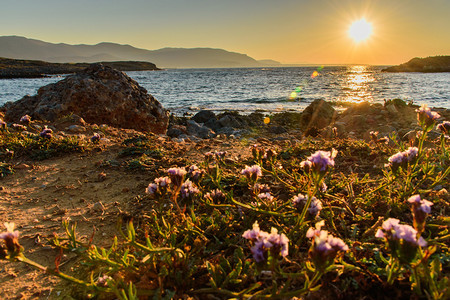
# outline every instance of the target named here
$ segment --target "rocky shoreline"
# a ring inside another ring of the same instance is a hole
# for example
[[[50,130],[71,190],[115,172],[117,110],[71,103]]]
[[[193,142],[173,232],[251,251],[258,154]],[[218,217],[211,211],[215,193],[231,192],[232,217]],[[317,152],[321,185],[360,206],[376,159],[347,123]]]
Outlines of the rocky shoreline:
[[[394,136],[406,140],[415,138],[415,132],[421,129],[417,127],[416,112],[417,106],[399,99],[388,100],[384,104],[366,102],[337,107],[332,103],[318,99],[314,101],[302,112],[284,112],[269,114],[256,111],[248,115],[241,115],[236,112],[229,111],[218,114],[208,110],[203,110],[191,117],[170,116],[167,110],[143,88],[135,81],[122,72],[101,64],[93,64],[79,73],[69,76],[63,80],[40,88],[36,96],[26,96],[19,101],[6,103],[0,110],[5,115],[1,118],[8,122],[11,128],[23,115],[29,115],[32,119],[52,128],[55,132],[67,130],[53,125],[64,120],[66,127],[77,133],[93,133],[101,126],[109,126],[120,129],[132,129],[140,132],[166,135],[176,142],[197,141],[223,136],[239,139],[266,137],[278,141],[309,136],[328,138],[350,138],[371,140],[370,132],[378,132],[379,137]],[[450,110],[435,108],[443,120],[450,120]],[[76,120],[75,124],[66,124],[68,120]],[[438,131],[429,134],[439,136]]]
[[[87,63],[50,63],[42,61],[32,60],[23,60],[4,58],[0,58],[0,79],[27,78],[40,78],[52,75],[69,74],[79,72],[86,68],[91,64]],[[101,62],[103,65],[114,68],[121,71],[149,71],[160,70],[155,64],[147,62],[131,61],[118,61],[114,62]]]

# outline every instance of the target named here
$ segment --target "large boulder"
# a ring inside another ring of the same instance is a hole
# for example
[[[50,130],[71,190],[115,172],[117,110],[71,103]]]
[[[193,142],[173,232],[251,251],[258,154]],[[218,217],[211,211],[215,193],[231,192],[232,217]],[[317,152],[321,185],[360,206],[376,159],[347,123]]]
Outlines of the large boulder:
[[[327,102],[320,99],[315,100],[302,112],[300,122],[303,128],[310,128],[314,127],[318,129],[321,129],[327,126],[334,121],[337,116],[335,109]]]
[[[28,114],[34,119],[47,120],[52,122],[64,116],[71,114],[80,115],[87,123],[106,124],[116,127],[126,128],[162,134],[166,132],[169,120],[168,113],[157,100],[135,81],[122,72],[99,64],[93,64],[80,73],[68,76],[64,80],[40,88],[35,96],[26,96],[19,101],[6,103],[4,107],[6,111],[5,118],[16,123],[22,115]]]

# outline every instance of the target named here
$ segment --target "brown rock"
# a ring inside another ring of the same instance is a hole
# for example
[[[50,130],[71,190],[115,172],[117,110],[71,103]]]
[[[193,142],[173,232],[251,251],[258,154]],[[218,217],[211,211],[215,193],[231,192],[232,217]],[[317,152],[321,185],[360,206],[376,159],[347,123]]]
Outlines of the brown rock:
[[[18,101],[5,104],[6,111],[5,119],[13,121],[28,113],[34,119],[47,120],[53,122],[60,118],[73,113],[81,117],[88,123],[107,124],[116,127],[133,129],[141,131],[148,131],[158,134],[162,134],[166,132],[168,124],[168,113],[157,100],[147,93],[145,89],[124,73],[100,64],[93,64],[80,73],[68,76],[64,80],[40,88],[36,96],[26,96]]]
[[[329,125],[335,119],[337,114],[334,108],[327,102],[323,100],[319,99],[314,101],[301,113],[301,124],[303,127],[310,128],[314,127],[318,129],[321,129]]]

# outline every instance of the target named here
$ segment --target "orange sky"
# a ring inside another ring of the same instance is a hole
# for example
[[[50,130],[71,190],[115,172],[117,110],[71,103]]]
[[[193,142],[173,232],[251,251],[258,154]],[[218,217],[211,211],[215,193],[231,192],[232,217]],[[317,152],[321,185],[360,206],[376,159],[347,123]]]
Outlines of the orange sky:
[[[0,12],[0,35],[18,35],[54,43],[85,44],[94,44],[105,41],[119,43],[152,50],[167,47],[206,47],[219,48],[246,54],[256,59],[273,59],[283,63],[330,64],[399,64],[412,58],[439,55],[450,55],[450,0],[295,0],[166,0],[131,0],[127,1],[111,0],[81,0],[77,1],[59,0],[22,0],[3,3]],[[352,22],[364,18],[373,25],[373,35],[365,41],[357,44],[348,36],[348,29]]]

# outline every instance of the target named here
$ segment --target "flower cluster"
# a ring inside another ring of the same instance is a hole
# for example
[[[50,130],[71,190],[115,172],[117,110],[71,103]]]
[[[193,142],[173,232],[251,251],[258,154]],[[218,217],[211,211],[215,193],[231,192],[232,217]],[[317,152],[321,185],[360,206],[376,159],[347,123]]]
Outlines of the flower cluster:
[[[412,226],[408,225],[402,225],[398,219],[390,218],[383,222],[382,226],[383,227],[376,232],[375,237],[380,238],[385,238],[387,241],[394,257],[399,258],[403,262],[409,263],[413,260],[416,255],[417,249],[419,247],[425,247],[428,243],[421,237],[418,238],[418,233]]]
[[[48,128],[44,128],[40,134],[40,137],[48,139],[51,139],[52,137],[52,133],[53,133],[52,129]]]
[[[245,231],[242,236],[244,238],[250,241],[252,245],[251,250],[253,257],[257,263],[266,262],[270,254],[273,258],[286,257],[288,254],[289,239],[283,234],[278,234],[278,230],[276,228],[272,228],[270,234],[261,230],[257,221],[253,225],[253,229]]]
[[[172,182],[175,187],[180,187],[187,172],[186,171],[184,168],[169,168],[168,171],[169,176]]]
[[[425,129],[429,130],[433,127],[436,121],[441,116],[437,113],[432,111],[431,110],[426,104],[423,104],[420,108],[416,110],[419,124]]]
[[[99,142],[100,140],[100,135],[98,133],[94,133],[92,137],[90,138],[91,142],[95,144]]]
[[[180,189],[181,197],[184,199],[190,199],[196,195],[200,193],[199,189],[193,185],[193,184],[188,178],[181,186],[181,191]]]
[[[150,183],[146,190],[146,193],[153,196],[153,195],[162,194],[167,191],[171,182],[171,179],[167,177],[159,177],[161,178],[156,178],[154,181],[154,183]]]
[[[315,217],[319,214],[323,207],[322,206],[322,202],[315,197],[312,197],[310,206],[308,209],[308,211],[311,216]],[[308,197],[300,193],[292,199],[293,204],[295,208],[299,211],[302,211],[307,202],[309,198]]]
[[[410,163],[414,163],[417,158],[418,154],[418,148],[416,147],[409,147],[406,151],[400,152],[397,153],[388,158],[389,163],[384,165],[386,166],[384,167],[391,167],[391,168],[394,172],[398,170],[399,167],[406,168],[409,162]]]
[[[305,171],[309,172],[311,170],[316,173],[323,174],[330,168],[334,166],[335,162],[333,161],[337,154],[337,151],[333,148],[332,151],[317,151],[300,164],[301,167],[305,169]]]
[[[261,175],[262,177],[262,171],[260,166],[258,165],[254,165],[250,167],[249,166],[245,166],[245,170],[244,168],[241,172],[242,175],[246,176],[248,180],[255,182]]]
[[[31,118],[30,116],[26,114],[27,115],[22,116],[20,119],[20,123],[28,125],[31,123]]]
[[[423,199],[421,199],[420,195],[412,195],[407,201],[412,204],[411,210],[414,218],[413,222],[414,228],[420,233],[424,232],[423,231],[425,226],[425,222],[427,215],[431,213],[431,207],[433,203],[427,200]]]
[[[204,170],[200,169],[195,165],[193,165],[189,168],[188,172],[190,175],[191,179],[195,182],[199,182],[199,181],[205,172]]]
[[[266,192],[258,194],[258,198],[261,200],[269,202],[273,201],[274,197],[269,193],[271,192]]]
[[[227,152],[225,151],[217,151],[213,152],[209,152],[205,153],[205,157],[206,161],[211,161],[213,157],[219,160],[223,159],[226,156]]]
[[[226,196],[221,190],[217,189],[216,189],[210,192],[206,193],[205,196],[206,198],[215,203],[219,203],[223,202],[226,198]]]
[[[0,130],[3,130],[7,128],[7,123],[5,122],[1,119],[0,120]]]
[[[324,224],[324,221],[316,223],[315,228],[312,227],[307,231],[306,236],[313,240],[312,245],[309,254],[316,267],[320,270],[324,271],[323,270],[333,263],[336,256],[339,252],[344,252],[349,250],[349,248],[342,239],[334,237],[325,230],[321,230],[321,228]]]
[[[439,130],[444,134],[450,134],[450,122],[448,121],[443,121],[443,122],[437,125],[437,130]]]
[[[253,158],[257,161],[261,161],[263,159],[270,160],[268,161],[273,161],[275,158],[277,154],[278,153],[274,150],[269,148],[267,150],[262,147],[255,144],[256,145],[252,145],[251,148]]]
[[[262,184],[256,183],[253,187],[253,193],[257,195],[261,193],[266,193],[270,192],[270,187],[266,184]]]
[[[24,126],[23,125],[14,123],[13,125],[12,123],[12,127],[16,130],[19,130],[24,131],[28,129]]]
[[[11,223],[5,222],[4,225],[5,226],[7,231],[2,233],[0,233],[0,240],[3,240],[6,246],[6,248],[10,255],[15,254],[16,254],[21,251],[22,248],[18,242],[19,232],[20,231],[14,230],[15,225],[12,221]]]

